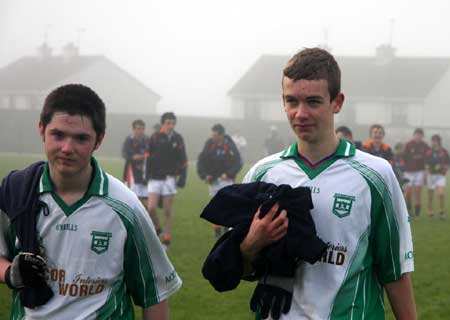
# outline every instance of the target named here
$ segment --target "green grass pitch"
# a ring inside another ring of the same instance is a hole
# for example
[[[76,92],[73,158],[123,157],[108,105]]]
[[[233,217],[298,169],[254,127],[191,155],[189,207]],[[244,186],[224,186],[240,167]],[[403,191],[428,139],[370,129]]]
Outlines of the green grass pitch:
[[[170,298],[170,318],[175,320],[188,319],[218,319],[230,320],[255,319],[249,309],[249,301],[255,284],[243,282],[235,291],[224,293],[217,293],[202,276],[201,267],[205,257],[214,243],[213,231],[210,225],[199,218],[199,214],[209,198],[206,185],[198,179],[195,169],[191,167],[186,188],[181,190],[176,197],[174,209],[173,243],[168,251],[168,255],[175,266],[183,281],[183,288]],[[419,220],[411,222],[412,226],[415,254],[415,271],[413,275],[413,281],[418,314],[420,319],[448,319],[450,312],[450,215],[444,222],[437,219],[431,220],[422,215]],[[38,159],[38,156],[24,156],[2,155],[0,159],[0,178],[14,168],[20,168]],[[11,296],[10,291],[4,284],[0,284],[0,320],[8,319]],[[98,159],[102,167],[115,176],[120,178],[122,171],[123,161],[117,160]],[[450,211],[450,192],[447,192],[447,207]],[[386,311],[387,319],[394,319],[389,309]],[[140,312],[137,308],[136,319],[140,319]],[[385,306],[389,305],[386,299]]]

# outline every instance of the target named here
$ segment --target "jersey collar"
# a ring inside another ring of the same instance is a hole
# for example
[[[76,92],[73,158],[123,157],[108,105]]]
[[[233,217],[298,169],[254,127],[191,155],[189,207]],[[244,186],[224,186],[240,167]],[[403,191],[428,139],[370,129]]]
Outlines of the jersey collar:
[[[335,152],[332,156],[333,157],[351,157],[355,155],[356,147],[351,143],[343,139],[340,139],[339,144]],[[300,159],[300,157],[298,151],[298,145],[297,141],[284,150],[280,156],[282,158],[295,158]]]
[[[93,156],[91,161],[93,168],[93,177],[91,181],[88,189],[85,196],[108,196],[108,179],[106,173],[99,167],[98,163]],[[38,193],[40,194],[54,191],[54,187],[50,177],[48,161],[44,167],[43,171],[38,188]]]
[[[345,158],[354,156],[356,150],[355,146],[351,143],[343,139],[340,139],[339,144],[334,154],[332,154],[312,165],[308,160],[301,156],[298,152],[297,142],[295,142],[282,152],[279,158],[286,159],[293,159],[302,170],[307,174],[310,179],[313,179],[326,169],[339,158]]]

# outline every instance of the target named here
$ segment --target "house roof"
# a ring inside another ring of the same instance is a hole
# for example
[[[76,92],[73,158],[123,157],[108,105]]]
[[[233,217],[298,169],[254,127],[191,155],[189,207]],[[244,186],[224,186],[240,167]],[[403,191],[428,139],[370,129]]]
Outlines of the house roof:
[[[128,73],[119,67],[103,55],[82,55],[73,57],[69,59],[62,56],[53,56],[42,58],[35,56],[26,56],[19,59],[0,69],[0,91],[7,92],[38,92],[46,89],[83,70],[99,62],[107,62],[113,67],[118,69],[134,81],[148,90],[154,95],[158,97],[160,96],[154,92]]]
[[[424,99],[448,69],[450,65],[450,58],[418,57],[394,57],[388,62],[383,64],[375,57],[363,57],[344,56],[336,57],[342,72],[342,88],[346,96],[362,98],[375,97],[383,98]],[[282,71],[290,56],[276,55],[262,55],[237,82],[228,93],[229,96],[268,95],[281,95],[281,87]]]

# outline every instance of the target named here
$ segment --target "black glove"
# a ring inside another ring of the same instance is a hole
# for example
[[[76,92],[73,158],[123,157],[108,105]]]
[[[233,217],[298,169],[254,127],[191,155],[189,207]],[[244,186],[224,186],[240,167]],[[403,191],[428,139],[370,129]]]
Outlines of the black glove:
[[[259,312],[262,319],[266,319],[269,315],[269,311],[272,318],[275,319],[279,319],[282,311],[282,313],[287,314],[289,311],[291,306],[292,298],[292,293],[280,287],[275,286],[267,284],[259,283],[256,287],[250,302],[250,307],[253,312]]]
[[[19,289],[24,287],[35,288],[44,286],[46,284],[46,280],[47,265],[45,260],[41,256],[30,253],[21,253],[14,257],[11,265],[7,269],[5,273],[5,281],[8,286],[13,289]]]

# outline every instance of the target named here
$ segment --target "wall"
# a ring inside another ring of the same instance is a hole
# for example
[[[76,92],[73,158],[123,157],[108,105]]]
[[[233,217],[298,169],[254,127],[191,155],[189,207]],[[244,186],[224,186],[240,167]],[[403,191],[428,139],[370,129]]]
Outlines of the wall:
[[[195,160],[203,147],[204,143],[209,136],[211,127],[217,123],[222,123],[230,135],[238,132],[247,139],[247,147],[241,152],[245,162],[252,163],[264,156],[264,141],[271,125],[276,125],[286,144],[291,143],[294,139],[286,122],[246,120],[238,120],[200,117],[183,117],[178,118],[176,130],[183,135],[187,148],[189,160]],[[42,144],[38,130],[39,112],[35,110],[29,111],[7,110],[0,110],[0,152],[37,153],[42,153]],[[159,115],[108,114],[106,134],[104,141],[97,154],[104,156],[120,157],[121,146],[125,138],[131,131],[131,121],[141,117],[146,123],[149,132],[154,124],[159,122]]]

